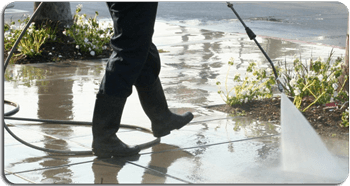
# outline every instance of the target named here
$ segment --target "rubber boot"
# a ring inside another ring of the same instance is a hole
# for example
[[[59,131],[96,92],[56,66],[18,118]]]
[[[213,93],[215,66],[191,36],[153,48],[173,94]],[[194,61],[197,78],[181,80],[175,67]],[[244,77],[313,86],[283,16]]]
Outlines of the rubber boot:
[[[159,81],[159,77],[154,84],[148,87],[136,87],[138,92],[139,98],[143,109],[151,121],[153,134],[156,137],[162,137],[168,135],[172,130],[181,128],[188,123],[193,119],[192,113],[188,112],[182,115],[178,115],[173,113],[169,110],[160,80]]]
[[[118,131],[123,110],[127,98],[120,98],[103,94],[97,94],[94,111],[93,120],[93,124],[92,129],[93,137],[92,150],[96,156],[100,158],[104,158],[126,156],[130,156],[138,154],[140,150],[139,146],[130,147],[124,143],[116,136],[116,132]]]

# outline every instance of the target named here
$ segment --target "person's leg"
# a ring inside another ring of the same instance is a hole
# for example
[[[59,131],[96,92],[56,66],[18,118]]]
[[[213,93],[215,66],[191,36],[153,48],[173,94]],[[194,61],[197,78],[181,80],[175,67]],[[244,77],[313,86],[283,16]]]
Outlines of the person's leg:
[[[173,113],[169,110],[165,95],[160,81],[158,76],[160,69],[160,59],[158,51],[155,45],[152,43],[149,53],[148,57],[138,79],[135,84],[139,97],[142,107],[146,114],[152,122],[152,128],[154,137],[162,137],[169,134],[172,130],[181,128],[188,123],[193,119],[192,113],[188,112],[182,115],[178,115]]]
[[[93,142],[92,146],[94,154],[100,157],[119,156],[128,156],[136,154],[140,151],[140,147],[129,147],[117,138],[116,133],[120,126],[120,121],[125,102],[127,98],[132,92],[132,88],[140,74],[147,59],[148,54],[152,41],[153,30],[157,7],[157,3],[115,3],[107,3],[114,25],[114,35],[111,39],[111,45],[113,49],[113,53],[109,59],[106,68],[106,72],[100,86],[100,89],[97,95],[94,112],[92,129],[93,137]]]
[[[138,78],[147,60],[150,48],[152,44],[152,38],[154,30],[154,25],[157,9],[157,3],[107,3],[109,6],[114,25],[114,35],[111,39],[111,47],[113,48],[113,52],[109,59],[108,63],[106,67],[106,72],[103,80],[101,84],[99,93],[121,97],[127,97],[131,95],[133,86]]]
[[[122,142],[116,135],[116,133],[119,129],[122,112],[127,98],[120,98],[106,95],[102,94],[98,94],[96,99],[93,118],[92,125],[93,139],[92,148],[95,155],[101,158],[107,158],[113,156],[131,156],[137,154],[140,150],[139,146],[130,147]]]

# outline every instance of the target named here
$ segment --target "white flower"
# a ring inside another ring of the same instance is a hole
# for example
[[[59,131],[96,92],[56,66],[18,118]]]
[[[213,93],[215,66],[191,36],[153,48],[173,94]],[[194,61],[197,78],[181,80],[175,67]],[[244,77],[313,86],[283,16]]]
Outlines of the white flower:
[[[81,8],[80,9],[84,6],[82,4],[78,4],[76,7],[77,9]]]
[[[264,90],[265,92],[263,93],[269,93],[269,90],[266,86]]]
[[[293,87],[296,85],[296,79],[293,78],[290,82],[289,84]]]
[[[91,47],[89,47],[89,51],[91,51]]]
[[[34,53],[34,50],[32,49],[29,50]]]
[[[59,58],[62,58],[62,55],[58,55]]]
[[[309,77],[313,77],[317,74],[313,71],[309,71],[308,76]]]
[[[91,56],[95,56],[95,52],[93,51],[91,51],[90,54]]]
[[[88,43],[89,41],[86,37],[84,40],[85,43]]]
[[[34,29],[33,28],[29,28],[28,31],[29,34],[32,34]]]
[[[84,18],[82,17],[80,17],[77,22],[77,25],[81,26],[83,29],[85,28],[84,23]]]
[[[244,101],[244,103],[247,103],[248,101],[248,97],[246,97]]]
[[[270,76],[272,73],[272,69],[268,68],[266,70],[266,76]]]
[[[322,81],[323,77],[323,75],[321,74],[317,76],[320,81]]]
[[[65,30],[62,32],[65,36],[66,35],[66,31]]]
[[[301,92],[298,87],[294,90],[295,97],[296,96],[300,95]]]
[[[52,55],[52,53],[50,51],[48,55]]]
[[[76,45],[76,49],[79,49],[80,48],[79,45]]]
[[[5,32],[4,35],[5,38],[10,38],[10,32]]]
[[[56,49],[54,48],[56,47],[52,47],[52,50]]]
[[[16,26],[15,25],[11,25],[10,28],[11,30],[15,30],[16,28]]]
[[[333,89],[337,89],[338,88],[338,84],[337,83],[333,83],[335,84],[332,84]]]

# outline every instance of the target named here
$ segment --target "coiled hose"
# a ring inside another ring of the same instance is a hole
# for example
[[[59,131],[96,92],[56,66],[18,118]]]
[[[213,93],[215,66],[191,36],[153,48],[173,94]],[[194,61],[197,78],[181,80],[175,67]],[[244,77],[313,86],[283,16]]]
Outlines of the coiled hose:
[[[12,120],[37,121],[35,122],[48,122],[51,124],[58,124],[81,125],[92,125],[92,122],[75,121],[53,120],[41,119],[23,118],[9,117],[15,114],[19,111],[19,106],[17,103],[6,100],[4,100],[4,104],[10,105],[16,107],[10,111],[4,113],[4,127],[8,133],[18,141],[23,144],[29,147],[39,150],[47,152],[64,154],[73,155],[93,155],[93,151],[66,151],[50,149],[39,147],[29,143],[23,140],[14,134],[9,128],[5,122],[5,119]],[[30,24],[37,14],[38,10],[42,7],[43,2],[42,1],[34,12],[31,17],[14,44],[5,62],[4,67],[4,73],[11,58],[19,42],[28,28]],[[123,128],[127,128],[136,130],[152,134],[152,131],[146,128],[130,125],[121,124],[120,127]],[[159,143],[160,143],[160,138],[156,138],[156,139],[149,142],[138,145],[141,149],[148,148]]]

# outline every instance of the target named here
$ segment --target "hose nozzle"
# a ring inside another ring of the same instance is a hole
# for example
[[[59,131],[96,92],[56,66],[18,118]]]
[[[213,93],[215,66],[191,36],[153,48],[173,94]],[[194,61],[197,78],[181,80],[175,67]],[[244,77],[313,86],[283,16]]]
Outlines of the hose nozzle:
[[[284,89],[282,84],[279,78],[277,76],[276,81],[278,89],[282,94]]]

